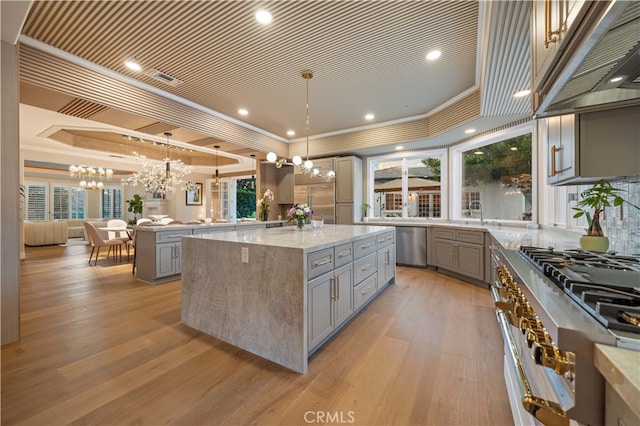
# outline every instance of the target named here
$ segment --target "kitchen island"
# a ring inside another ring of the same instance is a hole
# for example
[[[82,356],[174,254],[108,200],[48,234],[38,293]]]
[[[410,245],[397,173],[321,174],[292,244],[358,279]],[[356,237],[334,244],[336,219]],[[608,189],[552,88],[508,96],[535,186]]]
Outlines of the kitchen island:
[[[298,230],[294,227],[288,227],[187,236],[182,238],[182,323],[302,374],[308,370],[308,357],[332,336],[372,300],[389,284],[395,282],[395,231],[393,227],[369,226],[327,225],[321,228]]]

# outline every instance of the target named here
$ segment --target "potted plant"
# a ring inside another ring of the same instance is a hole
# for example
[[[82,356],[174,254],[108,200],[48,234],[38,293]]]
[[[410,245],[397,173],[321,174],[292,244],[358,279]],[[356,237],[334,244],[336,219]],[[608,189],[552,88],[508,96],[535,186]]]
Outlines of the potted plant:
[[[367,215],[368,209],[372,208],[370,207],[372,206],[367,203],[363,203],[362,205],[363,217],[364,218],[362,218],[364,222],[367,222],[369,219]]]
[[[619,206],[626,203],[639,210],[639,207],[622,198],[620,194],[625,190],[613,187],[608,181],[602,179],[595,183],[592,187],[587,189],[580,194],[581,200],[572,209],[576,211],[573,217],[577,218],[585,216],[588,224],[587,234],[581,237],[580,243],[582,248],[586,250],[602,252],[606,252],[609,245],[609,240],[604,235],[600,222],[601,215],[606,207]]]
[[[134,194],[131,200],[126,200],[126,203],[128,203],[128,211],[134,214],[134,220],[129,220],[129,224],[135,225],[137,221],[137,215],[142,214],[143,208],[143,200],[138,194]]]

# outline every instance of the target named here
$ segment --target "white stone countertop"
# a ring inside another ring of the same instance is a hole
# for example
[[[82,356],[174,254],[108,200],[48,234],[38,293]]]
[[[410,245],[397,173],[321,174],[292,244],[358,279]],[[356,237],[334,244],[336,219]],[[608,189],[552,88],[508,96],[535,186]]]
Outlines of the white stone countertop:
[[[606,345],[596,344],[594,353],[595,365],[607,381],[630,407],[636,416],[640,417],[640,352]]]
[[[280,224],[278,223],[286,224],[286,220],[262,221],[252,221],[221,222],[209,223],[189,223],[169,225],[156,224],[136,226],[132,227],[138,231],[144,231],[155,232],[176,229],[208,228],[209,227],[214,228],[218,227],[221,228],[234,226],[239,227],[253,225],[260,225],[264,224],[267,226],[271,224]]]
[[[463,222],[453,222],[433,220],[401,220],[395,221],[389,220],[375,221],[371,220],[367,222],[358,222],[359,225],[376,225],[418,227],[451,227],[465,229],[474,229],[487,231],[501,244],[504,249],[515,250],[521,245],[527,245],[546,248],[551,247],[557,250],[580,249],[580,238],[584,233],[580,230],[571,230],[541,227],[536,229],[530,229],[525,226],[513,226],[472,224]],[[609,247],[609,251],[615,251],[622,255],[638,254],[626,252],[626,248],[617,246],[613,241]]]
[[[326,224],[320,228],[313,229],[307,224],[303,230],[299,230],[294,226],[288,226],[276,228],[260,229],[253,229],[247,233],[242,230],[200,235],[188,236],[183,238],[195,238],[239,243],[281,247],[297,248],[308,251],[314,251],[333,246],[342,242],[347,242],[364,238],[395,229],[394,227],[372,226],[334,225]]]

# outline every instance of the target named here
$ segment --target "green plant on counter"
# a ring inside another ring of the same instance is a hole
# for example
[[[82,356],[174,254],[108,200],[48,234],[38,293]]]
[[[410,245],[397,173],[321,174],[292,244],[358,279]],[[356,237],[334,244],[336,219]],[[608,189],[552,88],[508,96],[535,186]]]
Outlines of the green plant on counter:
[[[587,232],[587,236],[604,236],[600,223],[600,218],[605,207],[618,206],[626,203],[640,211],[639,207],[622,198],[620,193],[625,192],[623,189],[614,187],[607,181],[603,179],[595,183],[591,188],[587,189],[580,194],[581,200],[572,209],[576,211],[573,217],[577,218],[585,216],[589,226]]]
[[[363,203],[362,205],[363,217],[366,217],[367,215],[368,209],[372,208],[370,207],[372,206],[367,203]]]
[[[130,224],[136,224],[137,220],[137,215],[142,214],[143,208],[143,200],[138,194],[134,194],[131,200],[126,200],[126,203],[128,203],[128,211],[134,214],[134,219],[129,221]]]

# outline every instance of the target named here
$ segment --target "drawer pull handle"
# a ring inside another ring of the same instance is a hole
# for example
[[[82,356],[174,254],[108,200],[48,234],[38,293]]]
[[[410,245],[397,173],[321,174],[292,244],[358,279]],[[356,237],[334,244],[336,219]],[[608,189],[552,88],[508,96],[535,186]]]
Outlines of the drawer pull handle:
[[[189,235],[187,234],[179,234],[177,235],[166,235],[165,238],[179,238],[185,235]]]
[[[314,268],[317,267],[327,264],[331,263],[331,258],[328,258],[328,259],[321,261],[317,261],[313,263],[313,266]]]
[[[346,250],[344,251],[340,253],[339,253],[338,257],[340,258],[348,256],[351,254],[351,250]]]
[[[366,270],[371,268],[372,265],[371,264],[368,264],[364,265],[361,269],[361,271],[366,271]]]
[[[373,246],[373,244],[364,244],[366,245],[362,245],[361,248],[363,250]]]

